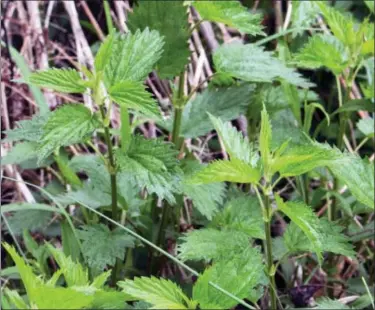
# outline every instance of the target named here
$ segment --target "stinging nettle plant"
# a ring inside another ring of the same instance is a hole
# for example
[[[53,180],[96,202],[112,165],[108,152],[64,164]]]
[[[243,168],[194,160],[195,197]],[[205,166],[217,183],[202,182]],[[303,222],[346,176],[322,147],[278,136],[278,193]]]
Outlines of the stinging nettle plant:
[[[195,10],[202,20],[222,23],[252,36],[265,35],[260,24],[262,15],[250,13],[237,1],[140,1],[128,19],[129,33],[121,34],[112,29],[97,51],[93,69],[78,64],[76,69],[52,69],[32,73],[24,83],[64,93],[89,94],[95,106],[89,108],[80,103],[65,104],[53,111],[40,112],[30,120],[19,122],[18,127],[7,132],[6,141],[20,141],[12,151],[28,153],[24,157],[5,158],[5,163],[17,163],[36,158],[35,168],[45,167],[55,163],[58,169],[55,173],[62,185],[68,185],[72,190],[51,198],[57,208],[41,203],[31,204],[29,211],[22,211],[22,204],[9,204],[2,211],[2,216],[12,224],[22,220],[21,212],[38,211],[44,224],[56,213],[63,218],[61,222],[62,252],[49,244],[38,245],[24,228],[19,229],[32,260],[33,268],[8,244],[3,245],[15,263],[26,291],[27,302],[14,290],[5,289],[6,301],[18,309],[37,308],[130,308],[132,303],[140,308],[171,309],[230,309],[240,304],[252,310],[263,296],[269,309],[283,308],[275,277],[277,270],[291,258],[304,254],[319,268],[333,263],[336,256],[341,255],[356,259],[354,241],[345,234],[345,226],[354,210],[340,199],[339,189],[345,184],[354,199],[369,213],[374,209],[374,167],[372,162],[346,150],[344,144],[351,112],[368,109],[368,102],[350,101],[350,92],[359,72],[373,62],[374,25],[367,20],[358,25],[321,1],[310,6],[323,17],[330,30],[323,34],[314,33],[298,52],[291,54],[286,42],[281,41],[277,53],[267,51],[263,45],[271,39],[266,38],[255,43],[230,43],[219,46],[211,55],[215,70],[206,89],[199,93],[199,87],[185,90],[185,68],[189,61],[188,39],[201,21],[189,26],[187,10]],[[325,68],[334,74],[337,85],[338,108],[333,113],[317,102],[311,89],[315,86],[291,66],[312,69]],[[186,144],[187,139],[195,140],[214,130],[228,158],[201,164],[194,156],[194,143]],[[155,277],[163,264],[162,253],[197,277],[190,294],[171,280]],[[143,82],[152,71],[166,81],[178,77],[168,93],[172,112],[168,119]],[[313,199],[307,183],[314,178],[328,184],[328,179],[333,178],[333,189],[325,191],[327,199],[332,199],[327,216],[317,216],[312,205]],[[178,234],[179,221],[186,198],[192,205],[206,227]],[[169,142],[163,137],[148,139],[138,133],[137,125],[153,121],[169,134]],[[143,250],[140,241],[147,244],[148,271],[133,279],[137,249]],[[335,145],[319,142],[319,134],[337,118],[339,127]],[[288,223],[283,236],[272,237],[271,227],[276,217],[286,217]],[[63,147],[81,143],[86,145],[91,154],[68,157]],[[278,186],[295,177],[297,189],[293,199],[286,198]],[[363,145],[374,137],[369,118],[358,122],[357,127],[365,135]],[[229,121],[246,114],[247,130],[246,136]],[[177,241],[177,258],[163,250],[169,237]],[[312,130],[313,114],[319,109],[326,118]],[[119,107],[120,127],[112,128],[111,115]],[[45,261],[52,256],[60,268],[51,273]],[[341,302],[325,299],[318,306],[342,306]],[[364,83],[361,87],[368,98],[374,98],[373,89]],[[67,214],[65,207],[80,205],[74,216]],[[185,261],[194,262],[202,271],[202,275],[186,265]],[[341,90],[340,77],[344,80],[347,89]],[[285,125],[277,122],[287,113]],[[10,218],[5,212],[16,212]],[[79,177],[83,171],[86,181]]]

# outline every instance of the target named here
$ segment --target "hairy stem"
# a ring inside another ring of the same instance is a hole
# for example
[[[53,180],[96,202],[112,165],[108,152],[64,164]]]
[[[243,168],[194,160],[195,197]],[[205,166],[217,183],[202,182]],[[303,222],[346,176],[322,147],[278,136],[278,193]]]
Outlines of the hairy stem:
[[[172,141],[176,146],[177,149],[180,149],[182,145],[183,141],[180,137],[180,133],[182,118],[183,109],[183,105],[182,101],[184,96],[184,94],[185,72],[182,72],[179,77],[179,83],[178,87],[177,102],[173,104],[175,109],[174,113],[174,117],[172,135]]]
[[[269,196],[265,194],[264,205],[267,217],[268,220],[265,223],[266,246],[267,263],[268,267],[268,272],[270,283],[269,291],[270,295],[271,303],[271,309],[277,309],[276,296],[276,287],[273,266],[272,248],[271,227],[271,210]]]
[[[127,107],[123,106],[120,107],[121,128],[121,146],[122,150],[126,152],[130,143],[131,137],[131,133],[130,122],[129,113]]]
[[[260,195],[258,188],[255,185],[254,188],[263,212],[264,226],[266,239],[264,243],[265,253],[266,251],[267,267],[268,271],[267,274],[269,278],[270,285],[269,286],[269,293],[271,301],[271,309],[277,309],[277,298],[275,278],[274,276],[275,272],[275,268],[273,264],[272,249],[271,225],[271,219],[272,215],[269,195],[264,194],[264,201]]]
[[[106,116],[105,111],[103,105],[99,105],[100,110],[104,125],[104,135],[108,150],[108,159],[109,163],[107,167],[110,175],[111,189],[111,195],[112,215],[112,219],[116,222],[118,221],[117,202],[117,185],[116,170],[113,153],[113,147],[110,136],[109,127],[105,124]],[[112,271],[111,284],[115,287],[117,279],[117,275],[119,272],[119,264],[120,264],[119,260],[116,260],[116,263]],[[111,223],[111,229],[113,230],[116,226]]]

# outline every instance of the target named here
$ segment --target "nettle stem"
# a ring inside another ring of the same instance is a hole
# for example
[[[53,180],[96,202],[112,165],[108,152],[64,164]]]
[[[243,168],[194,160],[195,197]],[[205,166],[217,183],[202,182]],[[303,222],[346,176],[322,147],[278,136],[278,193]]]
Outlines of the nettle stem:
[[[112,215],[112,219],[116,222],[118,222],[117,193],[117,181],[115,161],[114,160],[113,147],[109,130],[109,122],[105,121],[108,120],[102,103],[99,107],[103,122],[105,141],[107,146],[108,152],[108,163],[107,168],[110,175],[111,189],[111,195]],[[112,271],[111,280],[111,285],[114,286],[116,285],[118,275],[120,267],[120,261],[117,259],[114,267]],[[117,226],[110,222],[110,226],[113,231]]]
[[[175,147],[179,150],[181,147],[184,139],[180,139],[180,132],[182,120],[183,106],[184,105],[182,101],[184,97],[185,72],[184,71],[180,74],[179,79],[178,92],[177,97],[177,101],[174,105],[174,118],[173,123],[172,138],[172,142],[177,146]]]
[[[260,195],[259,191],[256,186],[254,188],[263,211],[264,227],[266,240],[265,241],[264,246],[266,254],[267,266],[267,274],[270,282],[269,287],[269,294],[271,302],[271,309],[277,309],[277,298],[275,278],[275,274],[276,270],[273,264],[272,247],[271,227],[272,219],[272,212],[269,194],[264,192],[264,200]]]

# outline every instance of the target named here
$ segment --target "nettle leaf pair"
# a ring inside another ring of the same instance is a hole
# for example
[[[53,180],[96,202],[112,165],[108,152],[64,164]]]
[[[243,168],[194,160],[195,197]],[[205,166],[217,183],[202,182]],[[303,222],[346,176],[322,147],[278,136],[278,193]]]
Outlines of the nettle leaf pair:
[[[113,308],[125,308],[126,295],[121,292],[107,290],[103,287],[110,275],[110,271],[102,273],[97,276],[91,282],[89,279],[88,270],[78,263],[73,261],[71,257],[66,257],[63,252],[47,244],[48,256],[53,256],[60,268],[48,279],[42,278],[34,273],[31,266],[26,263],[18,254],[14,248],[5,243],[2,245],[12,258],[15,263],[26,291],[27,297],[27,301],[15,290],[5,288],[3,297],[7,299],[12,308],[19,309],[27,309],[31,308],[44,309],[73,309],[94,308],[98,309]],[[56,286],[63,276],[66,287]]]

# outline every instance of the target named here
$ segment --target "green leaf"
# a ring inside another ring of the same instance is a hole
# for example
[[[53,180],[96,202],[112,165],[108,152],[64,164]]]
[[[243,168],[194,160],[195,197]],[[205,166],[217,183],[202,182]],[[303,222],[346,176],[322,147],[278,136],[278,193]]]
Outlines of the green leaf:
[[[316,301],[317,305],[318,306],[313,309],[322,309],[327,310],[332,309],[336,310],[341,309],[351,309],[350,307],[342,303],[337,300],[333,300],[329,298],[325,297],[321,297]]]
[[[39,142],[43,134],[43,127],[46,123],[51,113],[47,113],[42,115],[35,114],[31,120],[25,120],[17,122],[18,127],[10,130],[6,130],[5,133],[8,136],[2,142],[10,142],[24,140],[32,142]]]
[[[91,114],[90,110],[81,104],[67,104],[58,109],[53,113],[51,115],[43,128],[43,135],[41,138],[38,154],[38,162],[40,162],[59,147],[81,142],[92,134],[95,129],[99,127],[99,120]]]
[[[213,216],[218,210],[218,206],[222,204],[224,198],[225,192],[225,183],[198,184],[191,184],[183,182],[182,188],[183,194],[193,201],[193,206],[203,215],[209,220],[211,220]],[[185,175],[184,178],[187,179],[194,173],[195,173],[203,167],[198,161],[190,161],[185,163],[183,170]]]
[[[308,43],[304,45],[300,51],[295,55],[294,60],[297,66],[305,68],[314,69],[322,67],[326,67],[327,68],[337,75],[342,73],[348,66],[349,57],[348,56],[344,45],[337,39],[331,35],[315,35],[310,37]]]
[[[112,54],[112,50],[115,43],[115,40],[118,39],[118,34],[117,36],[115,32],[113,32],[107,36],[100,46],[100,47],[95,57],[95,64],[94,62],[96,72],[100,72],[104,70],[110,59]]]
[[[244,45],[239,43],[232,43],[230,44],[225,44],[216,49],[213,56],[215,67],[218,72],[228,74],[233,77],[252,82],[266,82],[270,83],[278,79],[282,79],[291,84],[305,88],[314,86],[299,75],[294,69],[286,67],[281,61],[272,56],[271,52],[264,51],[264,48],[251,44]]]
[[[21,211],[16,211],[11,215],[6,217],[11,230],[16,236],[21,235],[24,229],[26,229],[31,232],[41,232],[45,230],[49,225],[53,217],[52,210],[55,211],[51,206],[48,211],[40,210],[31,210],[25,209]],[[2,211],[2,213],[7,211]]]
[[[369,138],[374,137],[374,130],[375,132],[374,125],[374,119],[370,117],[359,120],[357,123],[357,127],[365,136]]]
[[[296,33],[301,34],[306,30],[303,28],[307,28],[311,26],[317,18],[317,17],[320,12],[319,8],[314,1],[297,1],[293,3],[292,17],[291,21],[292,19],[293,28],[297,28]]]
[[[79,244],[75,234],[71,227],[67,221],[62,221],[60,224],[61,230],[61,234],[63,253],[64,251],[65,256],[70,256],[73,261],[76,262],[79,260],[81,252]]]
[[[237,303],[235,300],[216,289],[209,284],[210,281],[218,285],[222,288],[241,299],[249,297],[252,289],[256,287],[261,281],[264,273],[263,269],[262,258],[258,250],[254,248],[249,247],[241,253],[228,260],[219,261],[211,267],[206,270],[193,287],[193,299],[199,303],[200,309],[229,309],[234,307]]]
[[[213,125],[209,120],[208,113],[220,118],[224,121],[229,121],[236,118],[240,115],[245,113],[250,101],[250,96],[254,89],[254,86],[245,84],[238,86],[234,85],[228,88],[207,88],[201,93],[197,94],[195,98],[189,101],[184,108],[182,118],[181,135],[187,138],[193,138],[204,135],[213,129]],[[168,124],[170,129],[172,127],[172,119]]]
[[[288,216],[306,235],[310,241],[312,245],[311,249],[317,254],[318,259],[321,264],[322,261],[322,244],[318,217],[314,214],[310,207],[301,202],[295,202],[291,201],[285,202],[278,196],[275,196],[278,208],[278,209]]]
[[[353,195],[354,195],[356,199],[374,210],[374,164],[369,162],[367,159],[363,160],[358,156],[354,154],[350,154],[346,153],[341,159],[330,162],[328,166],[334,175],[342,182],[347,185]]]
[[[89,265],[91,267],[95,270],[100,271],[104,269],[107,265],[114,266],[117,257],[123,261],[125,254],[126,248],[134,247],[134,241],[132,237],[126,234],[120,229],[115,229],[114,231],[110,231],[108,227],[102,224],[97,224],[89,226],[83,226],[82,229],[77,231],[78,235],[82,242],[82,248],[83,254],[86,258]]]
[[[161,78],[171,78],[177,75],[183,71],[190,55],[190,51],[188,47],[189,30],[187,10],[182,1],[139,1],[139,6],[135,7],[133,14],[129,14],[128,19],[129,28],[133,31],[138,28],[142,30],[148,27],[159,32],[164,38],[165,42],[164,49],[161,59],[157,62],[157,70]]]
[[[73,261],[71,257],[65,256],[64,252],[55,248],[49,244],[47,244],[48,249],[53,256],[60,268],[64,276],[66,283],[68,287],[77,286],[84,286],[89,284],[89,280],[88,271],[80,264]]]
[[[160,113],[157,102],[152,98],[152,94],[146,91],[144,86],[142,82],[132,81],[124,81],[114,85],[110,87],[109,91],[109,95],[112,100],[120,105],[124,105],[125,107],[133,109],[137,111],[141,111],[147,115],[160,116]]]
[[[104,69],[105,77],[105,83],[107,88],[118,83],[126,80],[135,81],[143,81],[152,70],[155,64],[161,56],[163,44],[163,40],[157,31],[151,31],[147,28],[142,32],[138,30],[133,34],[128,32],[127,35],[117,34],[111,47],[112,52],[107,64]]]
[[[122,293],[123,292],[111,291],[96,291],[94,295],[94,299],[90,306],[91,309],[131,309],[130,306],[125,303],[126,294]]]
[[[217,228],[222,228],[246,233],[249,237],[263,239],[265,238],[264,232],[263,217],[260,205],[256,197],[245,195],[238,195],[237,197],[229,200],[224,206],[223,210],[216,215],[210,225]]]
[[[203,20],[217,22],[226,24],[227,26],[235,28],[245,33],[252,35],[264,35],[261,24],[262,16],[259,14],[253,14],[248,11],[249,10],[240,4],[242,3],[235,1],[195,1],[193,4],[196,9]]]
[[[18,309],[29,309],[28,305],[25,302],[25,301],[19,294],[16,290],[9,290],[9,289],[5,287],[3,293],[5,294],[3,295],[1,296],[4,297],[4,295],[9,299],[9,302],[13,304]],[[9,308],[3,308],[6,309],[12,309],[12,307],[10,305]],[[2,305],[3,307],[5,306],[3,305]]]
[[[35,295],[30,301],[31,304],[35,304],[38,309],[77,309],[89,308],[89,307],[93,300],[93,295],[88,295],[82,292],[79,292],[71,288],[41,286],[37,290]]]
[[[156,193],[160,198],[164,198],[173,203],[175,200],[173,193],[179,191],[181,173],[178,166],[179,164],[177,157],[178,152],[172,148],[172,144],[163,142],[162,140],[154,139],[150,140],[138,135],[133,137],[126,153],[119,149],[115,153],[118,164],[121,172],[127,173],[131,179],[136,184],[141,188],[146,188],[149,194]]]
[[[271,149],[272,133],[272,129],[268,114],[264,106],[262,111],[261,114],[261,126],[259,140],[259,149],[265,172],[266,177],[269,178],[270,176],[268,175],[270,166],[271,154],[270,147]]]
[[[238,253],[247,248],[249,243],[249,236],[242,232],[238,231],[225,230],[221,231],[216,229],[208,228],[196,230],[187,233],[180,237],[181,242],[178,246],[179,258],[183,260],[203,260],[207,261],[212,260],[216,261],[217,260],[223,259],[230,255]]]
[[[79,72],[73,69],[61,69],[53,68],[44,71],[40,71],[32,73],[29,78],[30,83],[37,86],[54,90],[59,92],[68,93],[83,93],[87,90],[83,83],[84,82],[80,76]]]
[[[345,229],[336,223],[332,223],[325,219],[321,219],[319,222],[320,237],[322,245],[322,251],[329,252],[339,254],[354,258],[356,254],[353,250],[352,246],[349,242],[350,239],[341,232]],[[307,237],[295,223],[291,223],[286,230],[282,238],[286,248],[289,253],[308,252],[313,248],[311,243]]]
[[[118,286],[122,288],[125,293],[131,297],[129,300],[140,300],[145,301],[153,305],[152,309],[196,309],[196,302],[189,299],[177,285],[169,280],[160,278],[160,279],[153,277],[149,278],[145,277],[138,277],[133,280],[127,280],[118,282]]]
[[[364,1],[367,6],[372,13],[374,14],[375,10],[375,5],[374,1]]]
[[[209,164],[205,168],[201,170],[196,174],[191,177],[187,182],[191,184],[204,184],[228,181],[226,182],[245,183],[251,183],[255,184],[260,180],[261,174],[259,170],[251,166],[244,162],[234,158],[234,159],[223,161],[225,160],[215,161]]]
[[[51,206],[46,204],[36,203],[10,203],[12,204],[2,205],[1,208],[1,213],[3,214],[7,212],[17,212],[36,211],[46,211],[51,212],[62,213],[62,211],[57,208]]]
[[[374,105],[371,100],[367,99],[353,99],[355,100],[350,100],[347,102],[333,113],[332,112],[332,116],[336,115],[337,113],[348,112],[364,110],[364,111],[373,112],[374,110]]]
[[[284,177],[300,175],[312,170],[317,167],[330,165],[334,161],[340,160],[343,156],[340,152],[333,149],[327,145],[314,142],[314,143],[302,145],[295,145],[289,148],[280,155],[273,158],[271,165],[271,171],[274,173],[278,172]]]
[[[247,138],[244,138],[242,134],[233,127],[229,122],[223,124],[222,120],[211,115],[209,115],[210,119],[214,126],[225,147],[226,152],[229,154],[231,159],[237,159],[250,165],[253,167],[256,167],[259,157],[257,153],[249,142]]]
[[[14,262],[15,263],[22,280],[22,282],[25,288],[29,298],[30,299],[35,295],[35,291],[41,284],[42,283],[40,278],[36,277],[33,272],[31,266],[29,266],[17,252],[14,247],[6,243],[2,243],[2,247],[6,250],[11,257]]]

